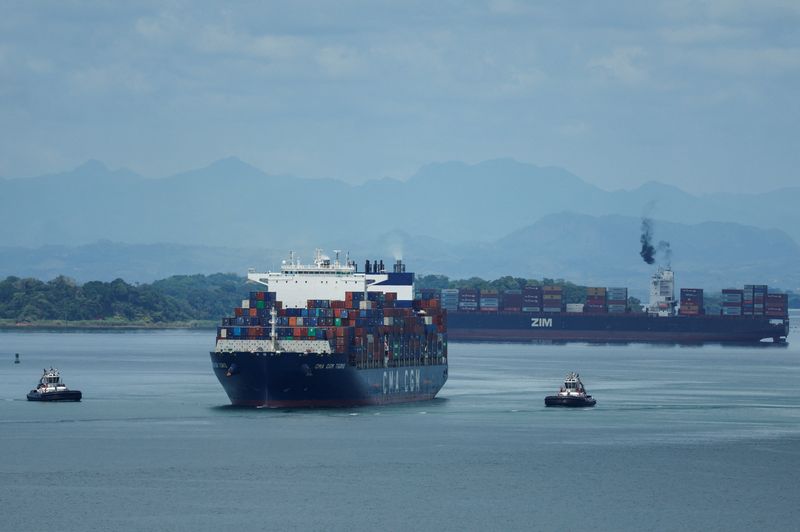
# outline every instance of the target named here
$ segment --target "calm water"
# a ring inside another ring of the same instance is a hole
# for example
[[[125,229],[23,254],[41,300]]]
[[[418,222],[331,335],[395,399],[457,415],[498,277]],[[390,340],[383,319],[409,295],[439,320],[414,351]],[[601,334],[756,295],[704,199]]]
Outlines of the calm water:
[[[187,331],[106,333],[0,332],[0,530],[21,531],[55,526],[62,530],[349,530],[623,530],[798,530],[800,517],[800,331],[792,331],[796,344],[780,348],[480,344],[451,344],[449,381],[436,401],[392,407],[302,411],[232,409],[209,367],[213,333]],[[27,403],[25,395],[49,365],[61,368],[67,385],[83,391],[85,400],[77,404]],[[543,397],[557,389],[567,370],[578,370],[599,406],[584,410],[544,409]],[[12,364],[13,352],[21,352],[22,364]]]

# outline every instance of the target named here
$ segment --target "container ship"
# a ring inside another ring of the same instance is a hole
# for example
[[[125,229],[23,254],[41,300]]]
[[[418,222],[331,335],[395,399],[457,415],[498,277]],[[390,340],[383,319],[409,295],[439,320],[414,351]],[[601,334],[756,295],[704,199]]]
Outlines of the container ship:
[[[284,407],[339,407],[359,405],[376,405],[433,399],[448,379],[446,314],[437,298],[414,299],[414,277],[398,259],[389,273],[381,261],[365,262],[364,272],[358,272],[356,264],[348,258],[340,263],[338,251],[334,260],[317,250],[313,264],[305,266],[291,254],[279,272],[248,271],[248,280],[264,286],[264,290],[252,292],[217,329],[215,349],[210,353],[213,369],[233,405],[279,408]]]
[[[586,287],[585,303],[566,303],[562,286],[557,285],[529,286],[522,289],[505,291],[464,289],[422,290],[421,296],[439,299],[447,313],[450,339],[456,341],[633,342],[681,343],[753,343],[765,341],[785,344],[789,330],[787,294],[770,293],[766,285],[746,285],[741,289],[722,289],[720,305],[705,305],[703,288],[682,288],[675,299],[674,272],[669,268],[659,268],[650,280],[650,303],[641,311],[630,307],[627,288]]]

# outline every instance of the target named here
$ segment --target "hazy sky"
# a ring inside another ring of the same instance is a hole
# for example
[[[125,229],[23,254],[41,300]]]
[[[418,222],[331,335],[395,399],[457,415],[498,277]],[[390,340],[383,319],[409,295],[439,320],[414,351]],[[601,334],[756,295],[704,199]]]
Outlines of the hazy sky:
[[[158,2],[0,1],[0,176],[19,177],[69,169],[92,157],[154,178],[201,166],[232,154],[270,173],[337,178],[355,182],[388,176],[404,178],[429,161],[459,160],[471,163],[506,156],[534,164],[561,166],[604,188],[629,188],[653,179],[695,192],[721,191],[750,192],[800,184],[800,4],[797,0],[614,2],[420,1]]]

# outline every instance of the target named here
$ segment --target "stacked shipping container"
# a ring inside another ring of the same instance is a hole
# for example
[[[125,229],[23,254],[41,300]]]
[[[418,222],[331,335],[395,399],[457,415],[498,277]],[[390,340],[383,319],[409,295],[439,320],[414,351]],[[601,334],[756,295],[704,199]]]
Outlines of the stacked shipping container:
[[[523,305],[523,295],[522,290],[506,290],[501,295],[501,310],[508,312],[521,312]]]
[[[439,299],[434,298],[414,300],[411,307],[400,306],[395,293],[369,292],[365,300],[363,292],[347,292],[344,301],[332,300],[308,300],[306,308],[283,308],[273,292],[252,292],[249,300],[244,300],[241,307],[234,308],[234,318],[224,318],[217,332],[217,339],[269,339],[271,335],[270,313],[274,307],[276,312],[275,327],[277,340],[327,340],[334,352],[348,354],[354,364],[381,362],[387,356],[390,363],[401,364],[408,359],[426,356],[437,357],[446,356],[446,314],[441,311]]]
[[[773,293],[768,293],[765,301],[765,316],[772,318],[783,319],[788,318],[788,295],[784,293],[783,294]]]
[[[484,312],[497,312],[499,309],[499,295],[497,290],[480,290],[480,310]]]
[[[682,288],[680,291],[680,299],[679,314],[683,316],[696,316],[704,313],[703,296],[703,289],[695,288]]]
[[[743,290],[739,289],[723,289],[721,299],[722,307],[721,311],[723,316],[741,316],[742,314]]]
[[[623,287],[612,287],[608,289],[606,294],[607,298],[608,313],[624,313],[628,310],[627,306],[628,294],[627,288]]]
[[[459,289],[442,289],[441,292],[440,299],[442,308],[446,310],[457,310],[459,301]]]
[[[563,311],[563,290],[561,286],[555,285],[545,285],[542,289],[542,312],[559,313]]]
[[[478,291],[475,289],[461,289],[459,292],[459,296],[458,311],[478,311]]]
[[[428,299],[439,299],[442,308],[452,311],[515,312],[536,312],[603,313],[628,313],[628,289],[624,287],[586,287],[586,304],[565,304],[562,286],[527,286],[521,290],[504,290],[444,289],[440,291],[420,290],[418,296]],[[745,316],[767,316],[785,319],[788,315],[788,303],[786,294],[769,294],[767,285],[745,285],[745,289],[722,289],[721,307],[705,307],[703,289],[685,288],[680,291],[680,315],[693,316],[708,313],[732,317]]]
[[[583,310],[586,313],[603,313],[607,312],[606,292],[606,288],[600,287],[586,287],[586,303]]]
[[[522,312],[540,312],[542,309],[543,298],[542,300],[542,286],[526,286],[522,291]]]

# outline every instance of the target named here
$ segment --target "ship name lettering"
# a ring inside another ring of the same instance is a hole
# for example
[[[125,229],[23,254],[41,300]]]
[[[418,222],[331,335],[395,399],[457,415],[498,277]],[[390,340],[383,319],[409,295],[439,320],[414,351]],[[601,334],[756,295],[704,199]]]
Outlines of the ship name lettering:
[[[420,390],[421,374],[419,369],[403,370],[402,377],[399,370],[392,371],[388,370],[383,372],[382,387],[383,394],[389,394],[402,392],[415,392]]]
[[[552,318],[531,318],[532,322],[530,327],[552,327],[553,322]]]

